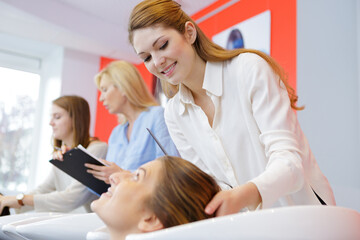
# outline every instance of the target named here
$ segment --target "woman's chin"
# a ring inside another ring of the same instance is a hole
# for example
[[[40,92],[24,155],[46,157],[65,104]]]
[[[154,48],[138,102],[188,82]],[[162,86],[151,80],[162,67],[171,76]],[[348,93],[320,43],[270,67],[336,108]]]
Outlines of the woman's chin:
[[[90,205],[91,210],[96,213],[97,212],[99,207],[99,203],[100,199],[96,199],[98,200],[94,200]]]

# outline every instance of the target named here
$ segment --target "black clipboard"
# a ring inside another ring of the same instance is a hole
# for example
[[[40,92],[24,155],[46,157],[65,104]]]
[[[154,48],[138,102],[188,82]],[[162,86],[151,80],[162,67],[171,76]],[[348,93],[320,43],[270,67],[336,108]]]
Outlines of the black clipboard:
[[[74,148],[63,154],[63,161],[56,160],[52,159],[49,162],[81,183],[89,188],[94,192],[99,195],[107,191],[110,185],[96,178],[91,174],[87,172],[88,168],[85,167],[84,164],[87,163],[93,164],[101,166],[106,166],[93,156],[88,153],[80,144],[79,146]]]

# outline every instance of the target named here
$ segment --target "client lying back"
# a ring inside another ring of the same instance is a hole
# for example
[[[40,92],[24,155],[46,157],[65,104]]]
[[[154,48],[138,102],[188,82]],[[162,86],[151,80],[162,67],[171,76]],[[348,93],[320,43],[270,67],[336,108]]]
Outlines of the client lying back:
[[[155,231],[161,229],[213,217],[205,214],[204,209],[207,204],[220,189],[214,179],[191,163],[178,157],[164,156],[143,165],[136,171],[132,173],[127,171],[118,172],[111,175],[110,180],[111,186],[106,193],[102,194],[100,198],[91,204],[92,210],[106,223],[112,239],[124,239],[129,234]]]

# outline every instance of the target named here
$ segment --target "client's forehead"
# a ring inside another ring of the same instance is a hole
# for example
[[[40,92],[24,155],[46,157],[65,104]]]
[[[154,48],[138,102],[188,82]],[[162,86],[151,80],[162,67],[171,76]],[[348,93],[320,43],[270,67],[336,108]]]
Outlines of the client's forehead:
[[[158,179],[162,168],[162,164],[161,161],[157,160],[154,160],[142,165],[139,169],[139,170],[143,170],[145,172],[145,176],[144,179],[148,184],[153,185],[153,184],[155,185]]]

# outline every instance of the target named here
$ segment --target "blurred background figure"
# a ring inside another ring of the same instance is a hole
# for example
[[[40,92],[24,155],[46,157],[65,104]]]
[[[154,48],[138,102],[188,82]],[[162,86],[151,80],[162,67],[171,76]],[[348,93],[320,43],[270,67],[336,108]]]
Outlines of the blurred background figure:
[[[90,191],[82,184],[54,166],[52,166],[49,174],[45,181],[35,189],[26,194],[21,193],[16,196],[0,196],[0,213],[4,207],[16,208],[18,213],[33,210],[39,212],[43,211],[62,212],[69,212],[81,206],[85,206],[85,211],[90,212],[90,203],[99,197]],[[53,130],[54,148],[53,158],[62,157],[62,153],[58,150],[59,148],[68,149],[75,147],[80,144],[84,146],[89,152],[97,157],[102,158],[106,156],[107,150],[107,144],[91,137],[89,133],[90,123],[90,112],[88,102],[80,96],[63,96],[53,101],[52,107],[50,124]]]

